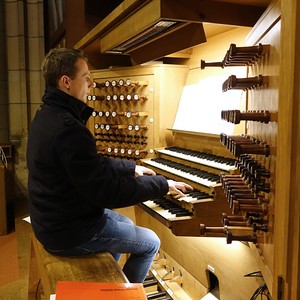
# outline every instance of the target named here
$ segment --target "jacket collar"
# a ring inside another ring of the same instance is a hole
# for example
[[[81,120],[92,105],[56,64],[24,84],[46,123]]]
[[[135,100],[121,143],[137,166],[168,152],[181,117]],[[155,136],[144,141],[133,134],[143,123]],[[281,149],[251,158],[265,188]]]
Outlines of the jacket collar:
[[[86,123],[93,111],[93,108],[90,107],[85,103],[68,94],[57,88],[48,86],[42,99],[43,102],[48,105],[52,106],[56,106],[64,109],[68,111],[77,119],[84,123]]]

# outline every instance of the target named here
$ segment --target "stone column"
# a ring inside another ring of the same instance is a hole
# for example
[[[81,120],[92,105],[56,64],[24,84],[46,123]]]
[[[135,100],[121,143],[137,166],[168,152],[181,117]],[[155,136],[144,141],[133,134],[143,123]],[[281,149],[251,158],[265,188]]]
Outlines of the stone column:
[[[40,70],[40,65],[41,61],[44,56],[44,31],[43,8],[43,1],[35,0],[29,0],[25,1],[17,0],[5,0],[6,39],[7,49],[8,90],[9,141],[15,146],[15,162],[16,178],[20,185],[27,187],[26,148],[29,125],[34,114],[40,103],[44,88]]]

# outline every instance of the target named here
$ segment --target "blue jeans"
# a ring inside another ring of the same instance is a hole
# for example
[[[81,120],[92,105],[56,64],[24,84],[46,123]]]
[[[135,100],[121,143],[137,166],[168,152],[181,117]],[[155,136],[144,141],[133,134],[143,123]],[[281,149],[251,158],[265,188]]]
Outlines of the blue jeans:
[[[117,261],[118,261],[122,253],[131,253],[123,268],[124,273],[130,282],[135,283],[142,283],[144,280],[148,272],[160,246],[160,241],[157,235],[152,230],[134,225],[131,219],[109,209],[105,209],[105,216],[106,220],[102,230],[98,232],[87,242],[74,248],[54,254],[70,256],[75,255],[81,255],[99,252],[110,252]]]

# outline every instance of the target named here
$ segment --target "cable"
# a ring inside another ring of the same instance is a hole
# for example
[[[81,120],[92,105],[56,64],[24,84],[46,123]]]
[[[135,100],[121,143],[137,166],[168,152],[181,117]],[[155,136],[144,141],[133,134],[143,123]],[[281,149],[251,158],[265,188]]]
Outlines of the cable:
[[[262,283],[256,290],[250,299],[251,300],[259,299],[258,298],[260,295],[260,299],[266,299],[270,300],[271,298],[270,299],[270,294],[267,287],[266,283]],[[263,297],[264,296],[266,297]]]

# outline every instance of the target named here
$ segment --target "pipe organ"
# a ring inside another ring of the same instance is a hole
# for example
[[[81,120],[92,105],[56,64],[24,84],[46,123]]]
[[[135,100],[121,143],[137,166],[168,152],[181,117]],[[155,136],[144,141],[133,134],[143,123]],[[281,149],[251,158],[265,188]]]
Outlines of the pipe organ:
[[[198,62],[200,71],[207,69],[231,69],[233,74],[224,79],[223,85],[214,87],[226,93],[240,89],[244,95],[242,99],[244,110],[234,109],[223,109],[219,117],[225,122],[242,125],[242,133],[229,135],[221,132],[219,135],[172,129],[180,98],[189,70],[185,65],[152,65],[91,71],[95,82],[93,92],[88,99],[88,104],[94,108],[93,117],[88,121],[88,126],[95,137],[99,153],[109,156],[136,160],[168,178],[189,183],[194,189],[183,197],[167,196],[157,199],[150,199],[134,207],[136,224],[153,229],[161,239],[161,248],[158,256],[145,283],[145,288],[149,293],[148,299],[231,299],[250,299],[257,290],[273,299],[280,299],[280,279],[275,271],[275,258],[274,235],[276,202],[280,201],[276,195],[276,165],[279,98],[278,94],[280,38],[281,25],[279,3],[274,1],[247,37],[247,46],[240,46],[230,42],[222,60],[210,62],[202,59]],[[236,66],[245,68],[247,77],[238,77],[234,72]]]

